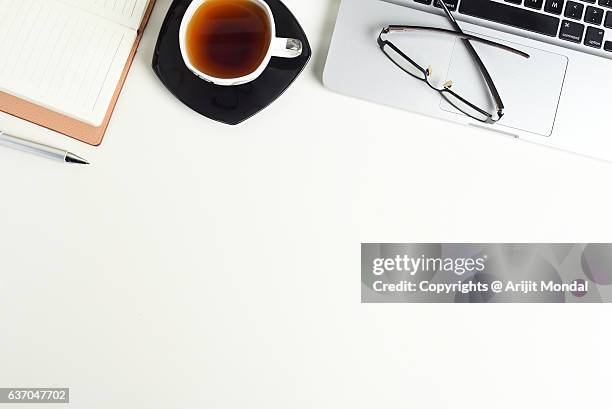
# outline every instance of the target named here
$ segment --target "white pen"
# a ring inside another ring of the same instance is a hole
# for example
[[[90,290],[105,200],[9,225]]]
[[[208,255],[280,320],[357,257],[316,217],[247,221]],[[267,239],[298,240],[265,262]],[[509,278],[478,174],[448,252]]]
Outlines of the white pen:
[[[21,138],[10,135],[0,131],[0,145],[26,152],[67,163],[82,164],[89,164],[89,162],[82,158],[70,152]]]

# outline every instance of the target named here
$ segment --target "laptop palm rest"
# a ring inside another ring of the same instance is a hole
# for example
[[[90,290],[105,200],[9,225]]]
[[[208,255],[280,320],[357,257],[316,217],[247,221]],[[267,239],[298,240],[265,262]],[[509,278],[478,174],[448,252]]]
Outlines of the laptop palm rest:
[[[568,63],[567,57],[554,53],[507,42],[489,36],[488,39],[508,45],[530,54],[529,59],[485,45],[474,43],[474,47],[483,61],[492,77],[506,107],[505,114],[498,126],[535,133],[544,136],[551,136]],[[448,80],[456,80],[451,89],[490,112],[496,111],[480,73],[461,40],[456,40],[447,76]],[[445,111],[460,114],[454,107],[442,98],[440,108]]]
[[[395,66],[382,53],[376,42],[376,37],[382,28],[390,24],[416,25],[451,28],[444,17],[381,1],[343,0],[335,28],[326,63],[323,79],[325,85],[336,92],[426,115],[464,123],[479,123],[457,112],[424,83],[410,76]],[[499,90],[506,108],[504,118],[491,129],[515,135],[518,130],[549,137],[552,131],[569,60],[563,55],[522,45],[522,38],[465,23],[460,23],[465,31],[514,46],[530,54],[531,58],[527,59],[493,48],[478,44],[474,45],[490,72]],[[420,64],[433,67],[432,83],[440,87],[448,78],[454,81],[453,89],[459,93],[480,102],[485,106],[490,100],[486,93],[482,78],[470,59],[461,40],[450,38],[431,38],[425,35],[396,34],[395,40]]]

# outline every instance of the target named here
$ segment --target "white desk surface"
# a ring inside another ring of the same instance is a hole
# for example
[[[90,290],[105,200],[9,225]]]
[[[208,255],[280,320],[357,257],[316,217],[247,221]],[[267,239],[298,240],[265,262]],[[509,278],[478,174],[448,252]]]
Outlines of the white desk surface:
[[[171,0],[159,0],[102,147],[90,147],[2,114],[0,127],[6,131],[70,149],[94,162],[90,167],[72,167],[6,149],[0,149],[0,387],[70,386],[72,409],[151,408],[442,408],[603,407],[609,400],[610,334],[609,305],[570,306],[548,305],[360,305],[360,242],[464,241],[543,242],[611,241],[612,165],[341,96],[324,89],[320,79],[339,2],[286,0],[309,34],[314,55],[309,66],[292,88],[269,108],[240,127],[228,127],[199,116],[175,100],[157,80],[149,66],[156,37]]]

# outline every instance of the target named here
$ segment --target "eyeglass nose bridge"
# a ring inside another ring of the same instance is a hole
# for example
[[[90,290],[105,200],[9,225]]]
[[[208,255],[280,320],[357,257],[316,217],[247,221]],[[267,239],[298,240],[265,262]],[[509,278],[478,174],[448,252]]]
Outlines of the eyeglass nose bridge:
[[[426,77],[425,79],[428,84],[433,90],[441,91],[433,85],[429,80],[433,74],[433,69],[432,65],[428,65],[428,66],[425,70]],[[452,80],[448,79],[442,84],[442,89],[449,89],[453,86],[454,82]]]

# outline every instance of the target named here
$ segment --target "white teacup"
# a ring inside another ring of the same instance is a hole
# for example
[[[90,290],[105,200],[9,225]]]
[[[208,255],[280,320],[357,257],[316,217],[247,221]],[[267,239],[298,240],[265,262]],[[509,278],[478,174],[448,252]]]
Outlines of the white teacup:
[[[182,57],[187,67],[195,74],[203,80],[219,85],[226,86],[231,86],[238,85],[250,82],[259,77],[264,71],[268,65],[272,57],[293,58],[299,57],[302,53],[302,41],[295,39],[276,37],[276,27],[273,14],[270,8],[266,2],[262,0],[247,0],[256,4],[264,10],[267,17],[271,33],[270,42],[267,53],[258,67],[250,73],[241,77],[233,78],[219,78],[208,75],[200,71],[191,63],[187,49],[187,43],[186,39],[188,26],[197,10],[206,2],[211,0],[193,0],[186,11],[181,23],[179,34],[179,41]]]

